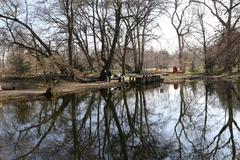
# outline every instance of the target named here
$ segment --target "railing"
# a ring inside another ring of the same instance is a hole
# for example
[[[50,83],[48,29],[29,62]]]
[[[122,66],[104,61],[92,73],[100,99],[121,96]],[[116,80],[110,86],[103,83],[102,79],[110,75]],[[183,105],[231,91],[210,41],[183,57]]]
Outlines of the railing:
[[[139,76],[130,76],[129,79],[129,83],[132,84],[146,84],[158,82],[162,82],[163,80],[160,75],[143,75]]]

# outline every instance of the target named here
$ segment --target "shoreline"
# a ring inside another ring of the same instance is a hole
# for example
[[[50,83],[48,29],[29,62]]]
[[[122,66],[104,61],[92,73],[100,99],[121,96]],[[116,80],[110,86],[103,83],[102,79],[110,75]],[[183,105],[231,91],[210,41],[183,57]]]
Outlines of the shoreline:
[[[129,83],[128,81],[122,82],[118,82],[117,80],[113,80],[110,82],[104,82],[100,81],[88,83],[70,82],[66,81],[55,84],[54,83],[55,87],[52,87],[52,91],[53,97],[51,98],[57,98],[64,95],[74,93],[79,93],[87,91],[95,90],[103,88],[116,87],[118,87]],[[48,98],[44,96],[44,94],[50,85],[46,84],[35,89],[28,89],[6,90],[1,90],[0,93],[0,103],[9,103],[17,101],[26,101],[43,100],[47,100]],[[227,74],[217,75],[213,75],[207,76],[203,74],[182,74],[178,73],[180,74],[171,74],[164,76],[163,74],[162,77],[165,80],[161,83],[171,84],[178,83],[180,83],[203,80],[204,81],[220,81],[224,80],[229,81],[233,81],[240,78],[240,74],[233,74],[231,75]],[[19,82],[23,81],[25,80],[19,80]],[[37,85],[35,84],[31,84],[35,86]]]
[[[197,81],[201,80],[206,81],[232,81],[238,79],[240,79],[240,73],[236,74],[230,74],[226,73],[218,75],[206,75],[202,73],[198,74],[171,74],[167,76],[163,76],[164,82],[165,83],[176,83],[189,82],[197,80]]]
[[[53,88],[52,91],[53,96],[50,98],[45,97],[44,95],[45,91],[46,93],[47,87],[44,87],[40,89],[12,90],[4,90],[0,91],[0,103],[9,103],[17,101],[29,101],[40,100],[45,99],[45,100],[53,98],[55,98],[66,95],[67,94],[84,92],[85,91],[95,90],[103,88],[116,87],[117,87],[121,86],[125,84],[124,82],[119,82],[114,81],[110,82],[103,82],[85,83],[69,82],[60,84]]]

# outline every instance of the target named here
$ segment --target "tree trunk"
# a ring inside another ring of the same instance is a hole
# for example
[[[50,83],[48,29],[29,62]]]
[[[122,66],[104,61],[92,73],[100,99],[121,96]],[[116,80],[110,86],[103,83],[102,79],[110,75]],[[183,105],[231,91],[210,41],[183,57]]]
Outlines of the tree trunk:
[[[122,4],[120,3],[121,4],[117,4],[117,8],[115,10],[115,21],[114,36],[112,41],[111,46],[108,57],[106,58],[108,59],[103,58],[104,65],[100,74],[100,79],[101,77],[101,76],[104,71],[104,70],[109,71],[112,65],[113,57],[114,59],[115,50],[118,40],[120,32],[120,26],[121,16]],[[102,49],[106,47],[107,46],[102,46]],[[101,35],[104,36],[103,38],[107,35]]]
[[[74,27],[73,29],[74,25],[73,27],[74,23],[74,17],[72,5],[73,5],[72,2],[73,4],[72,0],[66,0],[66,5],[67,19],[67,23],[68,39],[68,49],[69,61],[69,65],[72,66],[73,66],[73,33]]]

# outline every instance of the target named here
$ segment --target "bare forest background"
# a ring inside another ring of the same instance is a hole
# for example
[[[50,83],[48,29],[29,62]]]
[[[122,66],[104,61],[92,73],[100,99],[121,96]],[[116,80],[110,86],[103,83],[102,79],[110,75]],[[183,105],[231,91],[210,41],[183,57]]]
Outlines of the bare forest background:
[[[240,0],[118,0],[0,0],[0,67],[2,76],[7,76],[14,75],[21,76],[26,75],[57,74],[61,74],[68,78],[76,78],[79,73],[82,77],[84,72],[97,73],[101,79],[104,70],[118,71],[122,74],[131,73],[142,73],[148,70],[155,71],[169,71],[173,66],[177,66],[182,72],[203,72],[207,74],[214,74],[226,72],[238,72],[240,69],[240,53],[239,49],[240,41],[239,23],[240,17]],[[163,25],[159,17],[163,17],[168,18],[175,32],[178,45],[178,49],[172,52],[166,49],[155,49],[154,44],[162,38],[158,33]]]

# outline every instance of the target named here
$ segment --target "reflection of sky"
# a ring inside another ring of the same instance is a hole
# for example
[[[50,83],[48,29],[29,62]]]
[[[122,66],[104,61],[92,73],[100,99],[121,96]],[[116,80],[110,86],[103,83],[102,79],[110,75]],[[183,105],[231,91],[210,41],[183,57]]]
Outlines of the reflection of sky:
[[[176,91],[172,85],[166,85],[164,89],[164,93],[160,93],[160,88],[153,90],[145,92],[147,103],[147,108],[155,115],[150,117],[150,121],[154,122],[161,122],[165,125],[158,127],[158,132],[167,140],[176,142],[176,138],[174,130],[179,118],[180,106],[180,87]],[[205,113],[205,89],[203,88],[203,84],[200,84],[196,93],[193,94],[188,86],[184,87],[184,92],[187,111],[186,110],[187,114],[191,114],[191,120],[187,115],[183,118],[185,130],[187,131],[187,136],[181,136],[181,140],[183,144],[186,148],[185,152],[189,154],[192,152],[193,146],[191,145],[192,141],[196,145],[201,142],[202,131],[204,123]],[[222,107],[220,101],[216,98],[216,94],[208,97],[207,118],[207,123],[206,127],[207,129],[206,136],[206,140],[205,148],[208,143],[213,141],[213,139],[219,132],[228,119],[228,113],[226,109],[225,110],[226,106]],[[226,143],[230,135],[228,127],[221,136],[220,142],[219,144],[220,146]],[[229,152],[230,146],[228,145],[222,149],[221,148],[221,152],[216,155],[220,158],[224,155],[231,155],[231,152]],[[236,127],[234,127],[235,139],[238,147],[239,143],[239,136]],[[240,119],[239,112],[234,110],[234,118],[238,123]],[[217,143],[213,143],[209,149],[213,149]],[[180,131],[182,127],[180,124],[177,129]]]
[[[154,92],[145,94],[147,100],[150,99],[152,99],[152,101],[148,101],[147,105],[150,109],[155,115],[153,118],[157,120],[155,121],[159,121],[164,120],[164,128],[159,129],[159,131],[163,134],[164,134],[165,139],[171,139],[173,135],[174,125],[175,124],[176,124],[177,119],[179,116],[179,100],[180,102],[179,95],[179,87],[176,91],[176,89],[174,89],[173,85],[170,85],[166,87],[168,88],[164,88],[164,93],[160,93],[159,91],[161,90],[154,90]],[[149,97],[149,94],[153,94],[152,96],[150,95]],[[147,98],[150,97],[152,98]]]
[[[203,153],[208,153],[216,147],[216,140],[212,145],[208,146],[226,123],[228,119],[228,113],[227,106],[223,106],[216,93],[208,96],[207,113],[205,111],[205,89],[203,83],[199,82],[194,88],[198,88],[193,92],[193,87],[189,85],[183,85],[183,94],[186,105],[184,117],[180,117],[180,84],[178,89],[174,89],[173,85],[167,85],[163,84],[161,87],[144,91],[144,95],[146,100],[147,116],[150,126],[152,134],[156,136],[162,144],[174,144],[169,150],[170,154],[170,158],[174,158],[178,157],[179,140],[183,148],[183,158],[193,158],[201,149],[208,147],[207,149],[201,150]],[[44,102],[29,103],[30,106],[25,114],[26,120],[20,122],[19,114],[20,110],[13,104],[5,104],[0,110],[0,158],[5,157],[11,153],[19,154],[28,150],[38,142],[41,136],[38,135],[38,128],[33,129],[23,135],[20,146],[26,146],[23,148],[18,148],[14,151],[14,147],[20,132],[16,132],[39,122],[39,115],[44,105],[46,109],[43,114],[49,116],[60,107],[54,107],[48,103]],[[68,106],[58,118],[53,128],[40,147],[42,152],[50,154],[57,146],[59,147],[63,144],[68,143],[63,147],[67,149],[71,148],[72,141],[67,141],[72,138],[71,106]],[[95,102],[90,111],[92,113],[91,120],[87,118],[82,135],[83,142],[88,135],[87,128],[91,127],[92,133],[96,136],[97,124],[97,106],[99,102],[99,93],[93,93],[83,100],[79,102],[76,111],[76,119],[79,124],[89,109],[89,104],[91,100],[91,95],[96,94]],[[119,104],[115,107],[119,120],[124,131],[126,133],[130,130],[123,104],[121,97],[116,99],[116,104],[119,100]],[[136,95],[134,91],[130,91],[127,95],[127,101],[131,115],[135,112],[135,107]],[[104,123],[104,110],[105,102],[101,101],[99,110],[100,114],[100,136],[103,137],[105,128]],[[231,155],[231,143],[218,150],[216,156],[217,159],[221,159],[227,155]],[[230,136],[228,127],[220,137],[219,146],[224,145]],[[233,124],[235,143],[238,151],[240,143],[240,137],[236,127]],[[240,119],[239,109],[233,108],[234,118],[237,123]],[[114,122],[110,127],[111,134],[117,135],[118,131]],[[41,134],[48,129],[50,124],[48,123],[41,126]],[[206,134],[204,139],[203,135],[204,121],[207,114],[206,129]],[[135,138],[135,144],[140,143],[139,139]],[[177,136],[180,135],[182,129],[184,129],[178,141]],[[68,150],[60,154],[67,154]],[[62,100],[57,101],[60,105]],[[180,119],[182,123],[178,123]],[[56,104],[56,101],[51,104]],[[14,157],[8,157],[11,159]]]

